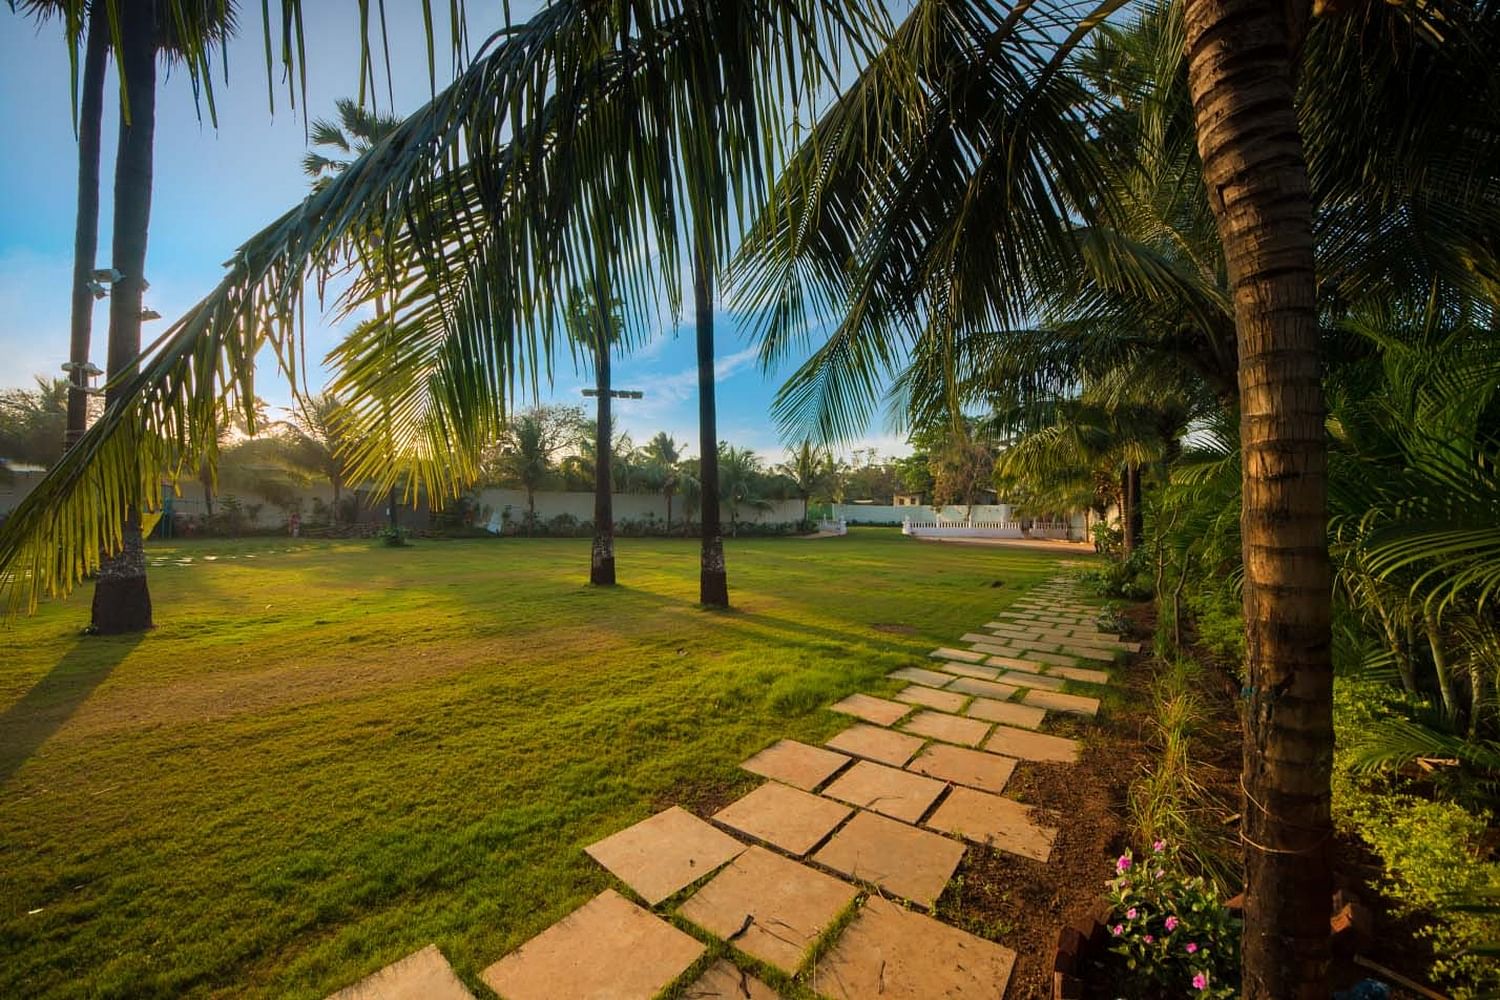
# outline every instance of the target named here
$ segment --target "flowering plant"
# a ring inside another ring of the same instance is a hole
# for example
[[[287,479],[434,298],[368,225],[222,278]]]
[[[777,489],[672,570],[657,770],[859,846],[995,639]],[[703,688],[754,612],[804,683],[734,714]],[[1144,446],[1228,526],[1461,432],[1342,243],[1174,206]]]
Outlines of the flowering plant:
[[[1108,928],[1113,951],[1122,957],[1143,995],[1225,998],[1237,997],[1239,924],[1204,879],[1186,876],[1174,849],[1158,840],[1149,854],[1137,860],[1129,849],[1116,860],[1116,877],[1107,882],[1112,912]]]

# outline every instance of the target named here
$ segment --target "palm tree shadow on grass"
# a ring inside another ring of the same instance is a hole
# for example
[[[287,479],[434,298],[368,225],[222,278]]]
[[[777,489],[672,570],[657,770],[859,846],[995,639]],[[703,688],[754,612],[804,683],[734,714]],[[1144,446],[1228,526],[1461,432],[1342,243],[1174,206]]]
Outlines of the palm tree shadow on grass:
[[[62,727],[79,707],[145,637],[138,634],[109,638],[80,638],[30,690],[0,715],[0,785],[6,784],[52,735]]]

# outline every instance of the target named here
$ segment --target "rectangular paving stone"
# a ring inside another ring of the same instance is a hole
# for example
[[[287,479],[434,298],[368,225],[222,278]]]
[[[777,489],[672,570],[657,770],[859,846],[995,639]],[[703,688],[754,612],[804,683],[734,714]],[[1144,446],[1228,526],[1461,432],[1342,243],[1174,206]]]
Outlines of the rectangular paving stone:
[[[1014,657],[997,655],[989,658],[986,662],[989,666],[999,667],[1031,673],[1042,673],[1042,665],[1037,662]]]
[[[800,857],[811,850],[852,813],[852,809],[828,799],[775,782],[767,782],[714,814],[713,820]]]
[[[1030,647],[1024,657],[1050,665],[1065,666],[1077,666],[1076,658],[1044,650],[1040,650],[1035,647]]]
[[[998,679],[1001,683],[1012,684],[1018,687],[1033,689],[1060,690],[1064,687],[1065,681],[1061,678],[1047,675],[1018,672],[1008,672],[1000,675]]]
[[[1018,635],[1025,636],[1033,634],[1035,630],[1002,621],[990,621],[983,626],[988,632],[1009,635]]]
[[[981,662],[984,655],[965,650],[942,647],[929,653],[930,658],[949,660],[954,660],[972,662]]]
[[[1047,660],[1043,654],[1054,655],[1059,648],[1057,644],[1034,640],[1029,640],[1013,644],[1023,650],[1022,654],[1017,654],[1029,659],[1038,660],[1045,662],[1055,662]]]
[[[932,744],[907,765],[906,769],[954,784],[967,786],[997,794],[1003,791],[1014,770],[1016,760],[995,754],[943,744]]]
[[[379,970],[356,983],[330,995],[326,1000],[473,1000],[473,995],[464,985],[435,944],[429,945]]]
[[[1050,710],[1090,717],[1096,716],[1100,704],[1099,699],[1053,691],[1032,690],[1026,692],[1022,699],[1024,703]]]
[[[947,690],[993,698],[1000,700],[1007,700],[1019,689],[1015,686],[977,678],[958,678],[948,685]]]
[[[1060,653],[1078,658],[1104,662],[1111,662],[1117,658],[1112,652],[1064,643],[1060,648]]]
[[[559,997],[608,997],[614,1000],[649,1000],[686,971],[707,950],[699,941],[609,889],[480,973],[483,982],[507,1000],[554,1000]]]
[[[955,663],[946,663],[942,665],[944,672],[950,675],[973,677],[992,680],[1001,672],[997,669],[990,666],[981,666],[973,664]],[[953,676],[945,677],[945,681],[951,681]]]
[[[858,724],[845,729],[826,742],[828,746],[846,753],[899,767],[905,764],[921,747],[923,740],[918,737],[871,725]]]
[[[716,869],[746,849],[745,845],[679,807],[674,806],[587,847],[585,851],[653,906]]]
[[[937,834],[862,810],[814,855],[814,860],[855,880],[873,884],[922,906],[931,907],[943,891],[966,850],[963,844]]]
[[[981,655],[981,660],[994,655],[1018,655],[1026,648],[1019,643],[1003,642],[993,642],[991,643],[977,643],[971,644],[972,650]]]
[[[790,975],[796,975],[810,947],[828,925],[838,917],[858,895],[854,886],[758,847],[752,847],[680,906],[680,915],[742,951]],[[553,996],[574,996],[569,992]]]
[[[831,706],[832,711],[854,716],[863,720],[881,725],[892,725],[911,711],[911,706],[902,703],[856,693]]]
[[[942,672],[915,667],[905,667],[887,674],[887,678],[904,680],[918,684],[922,684],[932,687],[942,687],[950,678]]]
[[[855,919],[819,963],[818,990],[838,1000],[997,1000],[1005,995],[1016,957],[1014,951],[873,895],[868,898]]]
[[[850,804],[873,810],[903,821],[916,823],[945,788],[941,782],[869,761],[859,761],[821,793]]]
[[[686,989],[682,996],[687,1000],[780,1000],[779,994],[757,977],[737,967],[727,959],[719,958],[708,969]]]
[[[977,746],[988,734],[989,725],[981,720],[952,715],[934,711],[921,711],[902,726],[908,731],[932,738],[966,746]]]
[[[1054,828],[1046,827],[1032,821],[1030,807],[1006,798],[964,787],[955,787],[934,812],[926,824],[931,828],[958,835],[976,843],[987,844],[1010,853],[1043,862],[1048,859],[1058,831]]]
[[[968,700],[968,696],[958,693],[939,690],[919,685],[913,685],[902,690],[894,696],[896,700],[951,712],[959,712]]]
[[[1076,741],[1055,735],[1032,732],[1007,725],[997,725],[983,747],[987,751],[1025,760],[1044,762],[1072,763],[1078,759],[1079,746]]]
[[[993,643],[999,641],[999,637],[989,633],[968,632],[964,634],[960,637],[960,641],[972,644],[977,643]]]
[[[1103,685],[1109,682],[1109,675],[1106,671],[1086,668],[1057,666],[1050,668],[1049,673],[1067,680],[1076,682]]]
[[[847,756],[784,738],[739,765],[745,770],[810,791],[850,761]]]
[[[1035,729],[1040,726],[1045,717],[1045,710],[1013,702],[999,701],[993,699],[976,697],[970,704],[964,713],[972,717],[1013,726]]]

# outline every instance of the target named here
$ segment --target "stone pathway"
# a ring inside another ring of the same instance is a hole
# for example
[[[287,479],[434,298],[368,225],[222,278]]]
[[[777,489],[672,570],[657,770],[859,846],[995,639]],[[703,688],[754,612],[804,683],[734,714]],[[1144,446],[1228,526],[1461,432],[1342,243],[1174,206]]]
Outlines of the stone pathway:
[[[973,842],[1047,864],[1057,833],[1044,812],[1002,794],[1020,761],[1072,763],[1080,753],[1077,741],[1038,731],[1050,712],[1094,718],[1101,702],[1088,691],[1109,683],[1108,664],[1140,646],[1095,628],[1095,610],[1080,600],[1069,577],[1057,577],[1034,589],[956,646],[933,650],[929,664],[895,670],[887,676],[910,684],[890,699],[855,693],[830,708],[858,720],[819,747],[782,739],[749,758],[741,767],[768,780],[705,820],[674,806],[586,848],[638,901],[609,889],[481,972],[481,979],[505,1000],[650,1000],[671,985],[680,997],[773,1000],[780,995],[755,970],[774,969],[830,999],[1003,998],[1016,959],[1012,950],[939,921],[930,913]],[[470,996],[436,948],[431,945],[335,995],[329,1000],[451,1000]]]

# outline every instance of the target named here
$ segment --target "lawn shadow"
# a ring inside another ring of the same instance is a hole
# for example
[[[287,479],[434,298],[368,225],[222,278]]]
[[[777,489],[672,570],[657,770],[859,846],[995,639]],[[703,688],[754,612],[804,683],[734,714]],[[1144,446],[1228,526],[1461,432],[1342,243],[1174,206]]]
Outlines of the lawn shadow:
[[[28,692],[0,714],[0,785],[7,783],[50,737],[60,729],[87,698],[144,638],[143,634],[107,638],[81,637]]]

